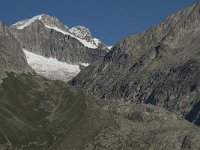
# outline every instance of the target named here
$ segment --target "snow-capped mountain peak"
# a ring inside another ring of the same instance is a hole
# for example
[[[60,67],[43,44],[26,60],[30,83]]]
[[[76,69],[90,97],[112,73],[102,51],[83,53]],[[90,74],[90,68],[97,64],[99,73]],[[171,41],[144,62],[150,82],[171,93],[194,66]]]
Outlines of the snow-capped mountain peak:
[[[89,29],[83,26],[78,26],[70,28],[63,23],[57,18],[46,14],[42,14],[29,19],[23,20],[16,23],[11,26],[19,30],[23,30],[26,27],[30,26],[31,24],[37,20],[41,21],[47,28],[52,30],[52,29],[62,33],[70,36],[77,39],[78,40],[84,45],[89,48],[95,49],[99,47],[109,50],[107,49],[109,48],[98,39],[97,38],[93,38],[91,33]]]
[[[34,17],[33,18],[20,21],[12,25],[18,28],[19,29],[23,29],[28,26],[32,24],[34,22],[36,21],[34,20],[40,20],[42,16],[43,15],[39,15]]]
[[[52,28],[57,28],[66,32],[69,32],[69,28],[65,25],[64,24],[63,22],[62,22],[57,18],[53,16],[50,16],[46,14],[42,14],[42,16],[40,20],[45,26]]]
[[[21,30],[28,26],[29,26],[34,22],[37,20],[41,21],[44,25],[49,27],[54,28],[56,27],[64,31],[70,32],[69,31],[68,27],[61,22],[58,18],[51,16],[50,16],[46,14],[42,14],[37,16],[36,16],[30,19],[23,20],[16,23],[11,26],[17,27],[16,28]]]

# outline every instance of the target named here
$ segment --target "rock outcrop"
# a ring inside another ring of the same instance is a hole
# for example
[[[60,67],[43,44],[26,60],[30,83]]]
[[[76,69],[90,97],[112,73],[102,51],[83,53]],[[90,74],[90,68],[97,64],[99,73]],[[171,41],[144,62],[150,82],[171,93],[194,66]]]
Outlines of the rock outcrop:
[[[5,78],[5,72],[12,72],[19,73],[28,72],[32,72],[32,70],[30,66],[28,64],[26,60],[25,55],[22,50],[19,43],[17,41],[13,36],[8,30],[8,29],[3,21],[0,21],[0,81],[4,76]]]
[[[200,126],[200,109],[199,105],[200,101],[200,40],[200,2],[197,3],[168,17],[162,22],[154,27],[136,35],[132,35],[128,36],[116,44],[108,54],[103,58],[82,71],[76,78],[72,80],[71,84],[81,86],[91,93],[104,100],[123,101],[130,101],[138,103],[145,103],[160,106],[170,111],[181,115],[188,120]]]

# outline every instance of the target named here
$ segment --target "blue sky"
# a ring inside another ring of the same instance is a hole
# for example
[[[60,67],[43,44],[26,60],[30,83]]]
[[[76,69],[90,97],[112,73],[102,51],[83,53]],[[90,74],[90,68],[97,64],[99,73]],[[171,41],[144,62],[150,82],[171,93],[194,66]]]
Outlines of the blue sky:
[[[4,20],[8,25],[12,24],[19,20],[32,17],[39,14],[44,13],[58,17],[61,20],[68,26],[70,27],[78,25],[83,25],[89,28],[94,36],[100,39],[108,45],[112,45],[125,36],[129,34],[134,34],[142,31],[153,26],[158,23],[162,20],[167,16],[198,1],[196,0],[1,0],[0,7],[0,19]]]

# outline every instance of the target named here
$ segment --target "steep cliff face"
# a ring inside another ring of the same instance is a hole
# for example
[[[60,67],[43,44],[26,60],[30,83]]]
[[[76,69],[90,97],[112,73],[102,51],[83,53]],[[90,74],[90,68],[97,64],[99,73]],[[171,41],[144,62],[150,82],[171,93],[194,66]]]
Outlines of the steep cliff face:
[[[132,101],[138,103],[148,103],[160,106],[166,108],[166,109],[180,114],[187,119],[199,125],[200,123],[199,93],[200,87],[199,88],[200,76],[200,37],[200,4],[198,3],[174,14],[168,17],[162,22],[154,27],[145,31],[145,32],[135,35],[129,36],[117,43],[107,55],[102,59],[96,62],[81,72],[72,82],[72,84],[82,86],[90,92],[102,99],[109,100],[113,100]]]
[[[93,62],[101,57],[103,57],[109,49],[105,45],[98,40],[99,43],[93,41],[98,41],[92,38],[91,33],[86,39],[86,36],[80,37],[80,33],[84,34],[85,33],[79,32],[79,36],[77,35],[80,30],[76,27],[72,28],[71,30],[60,21],[57,18],[46,15],[40,15],[28,20],[21,21],[11,26],[10,29],[14,36],[20,43],[23,48],[40,55],[47,57],[51,57],[56,58],[61,61],[69,63],[89,63]],[[75,33],[75,29],[77,29],[76,31]],[[86,30],[86,28],[83,29]]]
[[[0,80],[5,76],[5,72],[14,72],[18,73],[27,72],[32,72],[32,70],[30,66],[28,65],[24,54],[20,46],[20,45],[10,32],[9,33],[8,29],[3,21],[0,21]]]

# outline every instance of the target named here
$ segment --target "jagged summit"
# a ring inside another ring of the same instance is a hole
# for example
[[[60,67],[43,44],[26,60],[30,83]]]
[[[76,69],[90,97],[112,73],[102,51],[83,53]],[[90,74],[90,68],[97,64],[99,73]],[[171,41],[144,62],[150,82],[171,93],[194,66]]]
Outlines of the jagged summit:
[[[90,30],[87,28],[83,26],[75,26],[77,27],[72,27],[70,30],[71,33],[76,36],[80,38],[85,39],[88,41],[89,41],[89,40],[92,36]]]
[[[94,49],[100,47],[108,50],[109,48],[109,47],[102,43],[99,39],[95,38],[93,38],[91,33],[89,29],[83,26],[78,26],[70,28],[59,20],[59,19],[53,16],[51,16],[47,14],[40,14],[42,15],[38,15],[30,19],[23,20],[16,23],[11,26],[12,29],[17,29],[21,30],[30,25],[37,20],[41,21],[47,28],[56,30],[57,31],[70,36],[77,39],[87,47]]]
[[[74,27],[73,27],[69,29],[70,33],[77,37],[78,37],[87,41],[88,42],[89,42],[93,45],[97,47],[101,47],[100,46],[105,49],[108,48],[106,49],[110,49],[109,46],[107,46],[100,41],[99,39],[95,38],[93,38],[91,33],[89,29],[87,27],[83,26],[76,26]]]

